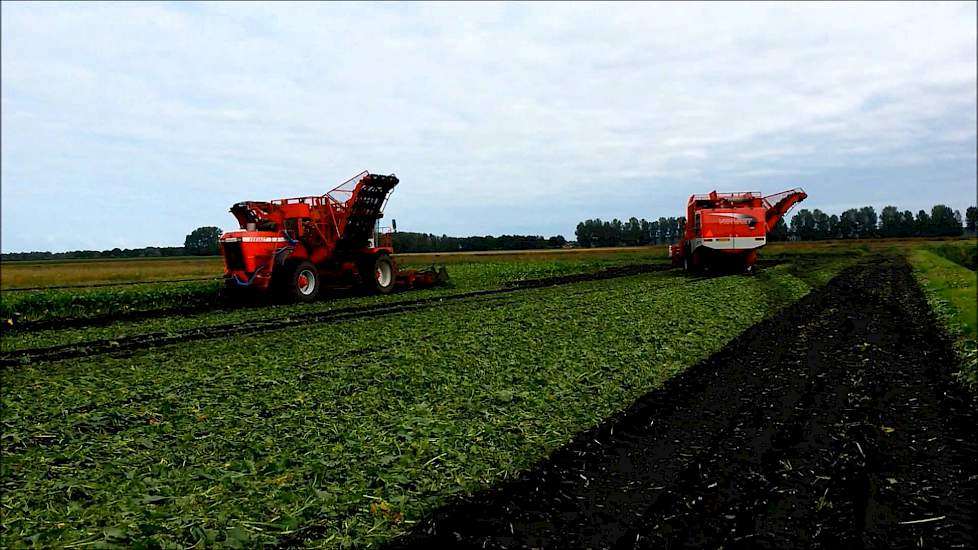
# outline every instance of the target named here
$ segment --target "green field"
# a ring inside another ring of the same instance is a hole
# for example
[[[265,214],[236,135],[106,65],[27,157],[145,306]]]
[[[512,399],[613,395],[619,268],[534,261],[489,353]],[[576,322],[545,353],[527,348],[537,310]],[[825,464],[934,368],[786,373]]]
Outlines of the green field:
[[[155,346],[131,352],[8,366],[3,371],[0,483],[0,547],[247,547],[291,543],[316,547],[372,547],[392,539],[450,497],[471,492],[509,478],[674,375],[716,351],[742,331],[822,285],[846,267],[868,259],[883,245],[843,248],[834,244],[821,247],[768,247],[763,258],[780,262],[767,264],[754,276],[695,277],[673,270],[475,295],[470,292],[510,289],[514,282],[593,272],[616,266],[665,263],[659,249],[559,255],[489,255],[451,261],[452,286],[383,296],[338,295],[312,304],[240,308],[213,301],[218,289],[206,282],[15,293],[3,294],[4,315],[16,316],[18,325],[4,329],[2,353],[191,330],[202,333],[255,320],[288,323],[304,314],[388,306],[382,314]],[[928,282],[953,267],[968,270],[918,245],[904,245]],[[412,309],[393,311],[394,306],[429,299]]]
[[[119,318],[148,311],[195,308],[215,311],[234,306],[222,297],[220,291],[223,286],[220,281],[197,281],[176,283],[93,287],[16,292],[9,291],[0,295],[0,317],[7,326],[43,321],[110,317]],[[603,268],[637,263],[664,262],[654,250],[636,249],[625,253],[613,252],[558,256],[535,254],[524,260],[522,255],[491,255],[474,259],[472,255],[462,255],[449,264],[452,281],[448,287],[427,292],[445,293],[494,287],[506,282],[594,271]],[[337,303],[326,300],[310,306],[288,305],[284,309],[272,307],[271,311],[305,311],[331,307]],[[427,267],[431,258],[410,256],[399,261],[403,267]],[[417,294],[399,294],[392,297],[366,297],[353,303],[368,303],[389,299],[414,299]]]
[[[78,286],[193,279],[220,278],[223,271],[223,260],[217,256],[197,257],[73,260],[13,261],[3,262],[0,289],[33,288],[59,286]],[[450,253],[399,254],[397,258],[405,265],[417,265],[494,262],[573,260],[600,260],[655,257],[663,260],[667,258],[666,246],[651,247],[501,251]]]

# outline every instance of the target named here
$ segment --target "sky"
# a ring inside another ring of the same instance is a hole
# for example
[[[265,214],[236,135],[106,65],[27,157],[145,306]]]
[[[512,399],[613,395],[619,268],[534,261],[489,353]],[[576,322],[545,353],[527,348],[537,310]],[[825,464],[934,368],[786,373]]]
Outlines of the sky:
[[[529,234],[572,236],[581,219],[680,216],[692,193],[753,190],[769,193],[802,186],[810,197],[800,206],[838,213],[849,207],[895,205],[915,212],[941,202],[961,211],[976,202],[977,70],[976,3],[751,4],[311,3],[293,4],[3,3],[0,59],[0,248],[3,252],[177,246],[197,226],[238,227],[227,209],[235,202],[321,194],[363,169],[400,177],[385,214],[402,230],[454,235]]]

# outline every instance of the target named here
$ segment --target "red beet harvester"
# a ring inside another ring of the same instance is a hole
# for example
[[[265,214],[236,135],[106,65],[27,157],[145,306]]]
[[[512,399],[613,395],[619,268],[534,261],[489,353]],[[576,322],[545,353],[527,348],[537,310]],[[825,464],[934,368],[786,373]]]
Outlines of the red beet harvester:
[[[241,230],[228,232],[221,237],[220,245],[225,264],[225,283],[229,289],[253,289],[259,291],[275,291],[284,298],[299,301],[314,301],[323,287],[357,285],[371,292],[386,294],[394,290],[395,286],[415,288],[432,286],[447,279],[445,270],[400,270],[394,260],[391,233],[378,227],[378,223],[390,194],[399,181],[394,175],[376,175],[364,171],[323,195],[274,200],[266,202],[247,201],[234,204],[230,210],[239,223]]]
[[[688,202],[685,231],[679,243],[670,247],[670,256],[674,265],[688,269],[715,269],[726,268],[751,272],[756,261],[758,249],[766,244],[766,235],[793,206],[808,197],[802,189],[798,188],[767,196],[754,192],[718,193],[714,191],[708,194],[691,196]]]

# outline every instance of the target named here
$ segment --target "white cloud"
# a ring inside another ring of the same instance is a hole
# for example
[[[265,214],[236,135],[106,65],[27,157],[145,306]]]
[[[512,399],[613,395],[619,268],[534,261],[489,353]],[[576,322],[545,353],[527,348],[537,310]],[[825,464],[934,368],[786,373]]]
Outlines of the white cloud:
[[[542,232],[570,232],[586,204],[586,215],[657,216],[682,209],[668,201],[711,185],[723,187],[811,176],[810,200],[820,196],[818,174],[830,169],[944,162],[958,166],[975,161],[976,23],[974,4],[451,4],[6,4],[2,8],[2,124],[3,250],[51,246],[30,222],[42,214],[64,225],[44,229],[66,247],[108,246],[107,233],[133,246],[177,242],[196,225],[231,225],[226,206],[238,200],[315,193],[362,169],[399,173],[403,183],[388,209],[402,228],[463,233],[511,232],[515,226]],[[974,170],[950,169],[959,175],[942,183],[947,196],[975,187]],[[855,182],[844,198],[830,185],[822,193],[825,204],[874,199]],[[907,184],[894,198],[917,196]],[[101,224],[88,224],[95,208]]]

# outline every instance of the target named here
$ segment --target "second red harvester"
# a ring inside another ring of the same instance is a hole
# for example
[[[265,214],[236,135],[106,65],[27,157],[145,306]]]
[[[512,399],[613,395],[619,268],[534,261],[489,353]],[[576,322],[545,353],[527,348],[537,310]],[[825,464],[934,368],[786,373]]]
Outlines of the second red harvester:
[[[708,194],[691,196],[688,202],[685,230],[679,243],[670,247],[670,254],[673,264],[688,270],[725,268],[750,272],[756,262],[758,249],[767,244],[767,234],[794,205],[808,197],[800,187],[763,197],[759,192],[719,193],[715,191]]]

